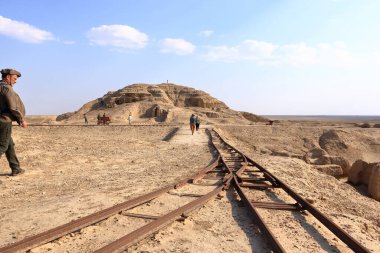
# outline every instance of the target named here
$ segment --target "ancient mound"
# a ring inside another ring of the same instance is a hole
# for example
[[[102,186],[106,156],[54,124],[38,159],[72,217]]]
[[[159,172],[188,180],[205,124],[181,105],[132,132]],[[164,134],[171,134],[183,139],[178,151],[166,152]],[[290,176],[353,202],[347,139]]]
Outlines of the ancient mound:
[[[83,105],[78,111],[65,113],[58,116],[57,121],[68,123],[82,123],[85,113],[91,124],[96,122],[98,115],[102,115],[111,116],[111,123],[117,123],[124,124],[128,122],[128,116],[131,115],[134,123],[147,123],[151,124],[158,123],[187,123],[189,118],[192,113],[197,113],[200,117],[203,124],[222,123],[249,124],[250,122],[267,121],[267,119],[258,116],[251,113],[239,112],[229,109],[227,105],[203,91],[188,87],[166,83],[157,85],[143,84],[133,84],[125,87],[114,92],[109,92],[102,97],[91,101]]]

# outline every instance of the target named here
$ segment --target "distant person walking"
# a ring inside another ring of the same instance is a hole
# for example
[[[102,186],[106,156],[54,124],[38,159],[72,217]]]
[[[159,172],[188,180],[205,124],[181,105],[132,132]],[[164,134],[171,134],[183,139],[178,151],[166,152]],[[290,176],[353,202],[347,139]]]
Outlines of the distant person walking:
[[[13,87],[16,83],[18,78],[21,77],[21,73],[16,70],[12,69],[2,69],[1,72],[2,76],[2,80],[0,82],[0,157],[5,153],[7,159],[10,167],[12,171],[11,175],[14,176],[26,172],[20,168],[20,164],[15,151],[14,147],[15,145],[11,135],[12,133],[12,121],[16,121],[22,128],[27,128],[27,123],[25,119],[25,108],[23,103],[19,96],[13,89]]]
[[[101,117],[99,113],[97,116],[97,125],[100,125],[101,123]]]
[[[196,124],[196,118],[194,114],[192,114],[190,118],[190,128],[193,136],[195,130]]]
[[[85,125],[86,124],[88,124],[88,120],[86,114],[84,114]]]
[[[132,119],[132,117],[131,112],[128,117],[128,120],[130,126]]]
[[[199,130],[200,122],[199,116],[197,114],[196,119],[196,131],[198,131]]]

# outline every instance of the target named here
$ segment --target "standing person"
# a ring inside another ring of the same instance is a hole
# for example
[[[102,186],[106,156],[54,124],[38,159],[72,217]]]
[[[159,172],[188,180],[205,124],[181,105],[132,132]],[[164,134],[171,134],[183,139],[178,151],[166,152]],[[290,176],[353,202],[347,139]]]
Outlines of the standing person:
[[[25,119],[25,109],[24,105],[18,94],[13,90],[13,86],[17,83],[17,78],[21,77],[21,73],[16,70],[12,69],[2,69],[1,72],[2,76],[2,80],[0,82],[0,157],[5,153],[7,159],[10,167],[12,171],[11,175],[14,176],[26,172],[20,168],[20,164],[15,151],[14,147],[15,145],[11,135],[12,133],[12,121],[16,121],[22,128],[27,128],[27,123]]]
[[[86,114],[84,114],[85,125],[86,124],[88,124],[88,120]]]
[[[192,114],[190,118],[190,128],[193,136],[194,133],[196,121],[196,118],[194,114]]]
[[[132,119],[132,117],[131,112],[128,117],[129,124],[130,126]]]
[[[101,118],[100,113],[98,113],[97,120],[97,124],[98,126],[101,122]]]
[[[196,119],[196,131],[198,131],[199,130],[200,122],[199,116],[197,114]]]

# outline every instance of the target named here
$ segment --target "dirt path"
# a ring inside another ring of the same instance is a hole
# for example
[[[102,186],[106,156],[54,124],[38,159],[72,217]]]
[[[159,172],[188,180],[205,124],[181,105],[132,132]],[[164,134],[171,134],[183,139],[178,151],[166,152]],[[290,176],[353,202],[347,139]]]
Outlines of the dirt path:
[[[202,145],[207,145],[209,139],[205,131],[205,127],[201,128],[197,131],[194,132],[194,135],[191,134],[191,129],[187,126],[182,126],[176,133],[170,141],[171,143],[180,144]]]

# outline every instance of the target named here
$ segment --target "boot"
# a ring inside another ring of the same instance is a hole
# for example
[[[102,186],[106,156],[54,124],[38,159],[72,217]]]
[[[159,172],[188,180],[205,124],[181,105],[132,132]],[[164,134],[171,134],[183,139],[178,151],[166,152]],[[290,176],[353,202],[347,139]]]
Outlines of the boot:
[[[25,170],[21,168],[16,168],[18,169],[12,169],[11,177],[12,176],[20,175],[26,172],[25,171]]]

